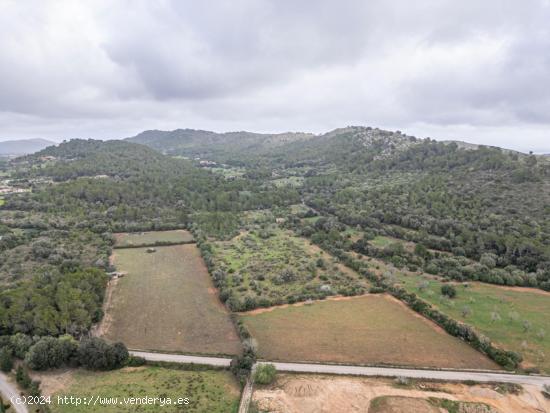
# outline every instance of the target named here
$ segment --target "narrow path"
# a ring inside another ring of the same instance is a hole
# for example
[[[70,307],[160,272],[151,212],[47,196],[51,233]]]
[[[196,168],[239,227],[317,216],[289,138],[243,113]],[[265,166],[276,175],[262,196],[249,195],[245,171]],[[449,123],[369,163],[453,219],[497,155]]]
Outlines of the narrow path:
[[[508,373],[478,372],[472,371],[432,370],[382,367],[368,367],[344,365],[304,363],[290,363],[262,361],[257,363],[269,363],[274,364],[278,371],[326,374],[395,377],[403,377],[452,381],[496,382],[535,385],[541,387],[545,384],[550,385],[550,376],[533,376]],[[227,358],[192,356],[134,351],[130,351],[132,355],[139,356],[152,361],[164,361],[180,363],[189,363],[204,364],[214,366],[229,366],[231,359]]]
[[[238,413],[247,413],[249,408],[250,403],[252,398],[253,390],[253,381],[251,377],[249,377],[243,389],[240,403]]]
[[[0,371],[0,392],[5,402],[9,402],[16,413],[28,413],[27,405],[21,404],[16,404],[11,402],[10,399],[14,398],[19,396],[19,392],[17,388],[9,379],[7,375]]]

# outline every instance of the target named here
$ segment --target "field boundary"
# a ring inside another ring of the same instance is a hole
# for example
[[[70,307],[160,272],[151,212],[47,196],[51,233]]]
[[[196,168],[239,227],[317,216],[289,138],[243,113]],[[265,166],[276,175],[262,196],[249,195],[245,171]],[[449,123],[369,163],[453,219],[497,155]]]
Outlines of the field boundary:
[[[136,248],[155,247],[159,247],[179,245],[193,244],[197,244],[196,243],[195,239],[190,241],[172,241],[149,243],[138,244],[128,245],[115,245],[111,248],[114,249],[129,249]]]

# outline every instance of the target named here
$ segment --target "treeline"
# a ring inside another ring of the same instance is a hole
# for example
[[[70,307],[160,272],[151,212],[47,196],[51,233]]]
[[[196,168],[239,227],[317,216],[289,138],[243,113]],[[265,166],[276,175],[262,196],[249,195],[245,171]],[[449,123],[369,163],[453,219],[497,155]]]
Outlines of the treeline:
[[[93,324],[99,321],[102,316],[101,308],[108,277],[103,270],[95,269],[79,269],[62,271],[58,269],[51,269],[44,272],[39,271],[29,280],[18,285],[5,288],[0,292],[0,335],[10,335],[18,333],[41,336],[46,335],[56,336],[64,334],[70,334],[75,337],[80,337],[88,332]]]
[[[71,367],[82,367],[92,370],[109,370],[121,367],[129,360],[129,353],[123,343],[115,343],[111,344],[99,338],[85,338],[79,342],[70,335],[64,335],[56,338],[48,336],[40,337],[18,333],[12,336],[0,336],[0,367],[5,371],[10,371],[14,366],[13,362],[14,358],[24,361],[25,365],[31,369],[36,371],[60,368],[64,366]]]
[[[330,240],[330,235],[322,229],[310,235],[313,242],[340,259],[342,263],[368,278],[375,285],[370,291],[374,293],[388,292],[405,303],[413,310],[435,322],[450,334],[467,342],[473,347],[486,355],[504,368],[512,370],[518,367],[522,360],[522,356],[518,353],[501,349],[494,346],[488,338],[477,333],[472,327],[457,321],[447,316],[434,308],[428,303],[421,299],[413,293],[408,292],[400,287],[392,284],[387,284],[381,279],[369,270],[368,264],[354,258],[345,250],[341,248]]]
[[[548,221],[550,194],[539,191],[540,184],[526,184],[513,187],[474,179],[468,183],[466,177],[455,180],[440,177],[406,178],[395,176],[396,183],[389,183],[386,178],[368,189],[358,189],[348,182],[342,184],[327,177],[306,180],[305,197],[308,205],[326,215],[337,217],[339,221],[353,227],[388,235],[422,244],[428,248],[449,252],[458,257],[463,256],[480,263],[483,256],[494,256],[495,268],[504,271],[490,271],[491,275],[485,275],[484,280],[505,283],[513,282],[517,285],[532,285],[532,280],[536,279],[537,285],[547,289],[550,278],[550,229]]]

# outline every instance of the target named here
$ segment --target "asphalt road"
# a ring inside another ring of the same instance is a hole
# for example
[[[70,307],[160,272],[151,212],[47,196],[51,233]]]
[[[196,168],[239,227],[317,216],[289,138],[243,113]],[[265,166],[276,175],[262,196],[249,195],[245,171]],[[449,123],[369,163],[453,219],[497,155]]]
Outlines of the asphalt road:
[[[8,401],[13,397],[19,396],[19,392],[14,384],[10,381],[8,379],[7,375],[0,371],[0,392],[2,395],[4,402]],[[13,408],[14,408],[15,412],[20,413],[28,413],[28,408],[24,405],[11,403]]]
[[[227,367],[230,365],[231,359],[227,358],[195,356],[182,355],[178,354],[170,354],[150,352],[134,351],[130,351],[129,353],[134,356],[138,356],[150,361],[160,361],[180,363],[188,363],[201,364],[220,367]]]
[[[285,363],[273,362],[278,371],[330,374],[350,375],[373,376],[402,377],[454,381],[496,382],[535,385],[541,387],[545,384],[550,384],[550,377],[538,376],[519,375],[506,373],[438,370],[410,369],[377,367],[368,367],[337,365],[309,364],[301,363]]]
[[[550,377],[521,375],[497,372],[458,371],[392,368],[380,367],[369,367],[338,365],[271,362],[266,361],[258,363],[273,363],[278,371],[327,374],[373,376],[403,377],[455,381],[498,382],[535,385],[541,387],[545,384],[550,384]],[[181,363],[192,363],[216,366],[229,366],[231,359],[226,358],[191,356],[131,351],[131,354],[153,361],[165,361]]]

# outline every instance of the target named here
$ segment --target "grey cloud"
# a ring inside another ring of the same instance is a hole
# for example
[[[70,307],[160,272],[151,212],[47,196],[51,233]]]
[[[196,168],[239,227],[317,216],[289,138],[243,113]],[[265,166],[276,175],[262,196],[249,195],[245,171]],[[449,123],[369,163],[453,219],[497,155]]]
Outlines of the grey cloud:
[[[0,137],[27,136],[62,137],[82,136],[113,137],[130,135],[146,128],[196,127],[205,129],[304,130],[319,132],[348,124],[367,124],[422,133],[440,132],[445,137],[465,137],[493,143],[500,131],[504,144],[520,145],[507,138],[524,129],[526,135],[522,145],[550,148],[545,132],[550,124],[550,64],[549,1],[526,0],[521,2],[509,0],[465,1],[438,0],[406,1],[319,0],[297,1],[286,0],[152,1],[96,1],[92,2],[36,1],[24,2],[4,0],[0,8]]]

